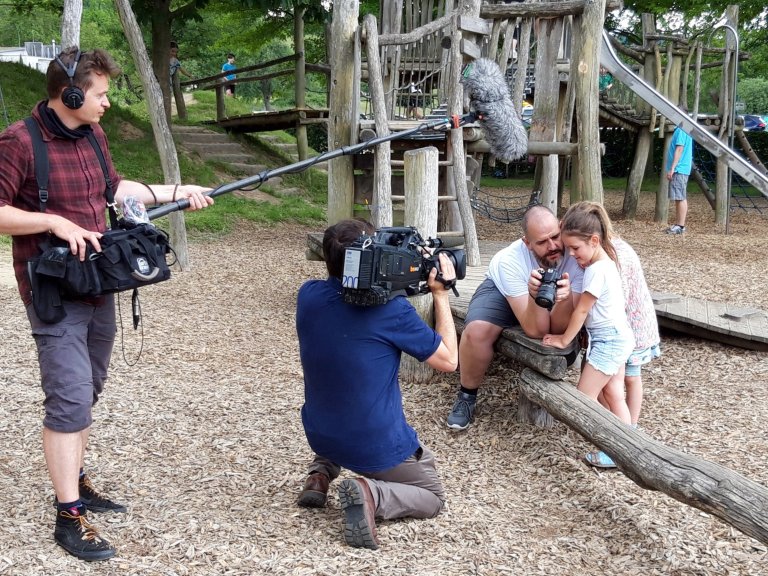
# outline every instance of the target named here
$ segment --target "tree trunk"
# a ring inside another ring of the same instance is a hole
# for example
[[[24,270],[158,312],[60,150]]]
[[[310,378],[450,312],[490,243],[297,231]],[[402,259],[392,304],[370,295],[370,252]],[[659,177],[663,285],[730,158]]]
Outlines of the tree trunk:
[[[768,489],[721,465],[698,458],[662,444],[641,431],[631,429],[597,403],[568,383],[549,379],[529,369],[524,369],[521,375],[520,386],[522,392],[532,400],[542,405],[554,416],[611,456],[624,474],[643,488],[660,491],[682,502],[711,514],[763,543],[768,545]]]
[[[158,79],[151,73],[152,69],[140,29],[128,0],[114,0],[118,14],[144,88],[145,97],[166,183],[181,183],[181,178],[177,154],[168,119],[164,112],[162,96]],[[183,269],[189,269],[190,265],[186,233],[183,212],[177,211],[169,214],[170,228],[170,239],[176,253],[178,265]],[[169,71],[167,53],[164,67],[166,81]]]
[[[80,31],[83,8],[83,0],[64,0],[63,10],[61,24],[61,47],[64,49],[73,46],[79,46],[80,42]]]

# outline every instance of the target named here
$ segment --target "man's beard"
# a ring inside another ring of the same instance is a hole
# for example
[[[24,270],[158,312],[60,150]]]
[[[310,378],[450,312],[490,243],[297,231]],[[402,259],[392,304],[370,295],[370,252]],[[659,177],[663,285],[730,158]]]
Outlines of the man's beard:
[[[556,252],[554,253],[549,253],[540,259],[539,262],[542,267],[546,269],[553,269],[557,268],[561,261],[564,255],[560,252]]]

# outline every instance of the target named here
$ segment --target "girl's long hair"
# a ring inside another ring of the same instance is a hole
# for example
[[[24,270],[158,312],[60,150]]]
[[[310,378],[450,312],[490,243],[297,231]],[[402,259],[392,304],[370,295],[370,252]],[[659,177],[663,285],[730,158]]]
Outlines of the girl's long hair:
[[[583,201],[572,205],[564,215],[561,224],[561,233],[581,238],[586,241],[593,235],[598,235],[602,246],[610,258],[619,266],[617,254],[614,246],[610,240],[615,236],[609,216],[603,206],[597,202]]]

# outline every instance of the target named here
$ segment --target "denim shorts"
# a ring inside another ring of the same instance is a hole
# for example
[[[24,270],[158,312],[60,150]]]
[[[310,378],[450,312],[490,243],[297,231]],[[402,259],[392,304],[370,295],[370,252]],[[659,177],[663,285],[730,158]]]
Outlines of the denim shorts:
[[[626,376],[641,376],[641,366],[648,363],[654,359],[660,357],[661,353],[659,345],[657,344],[641,350],[634,350],[626,362],[625,373]]]
[[[490,278],[486,278],[478,287],[473,295],[469,304],[467,314],[465,320],[465,325],[475,320],[482,320],[503,328],[506,328],[519,325],[519,322],[515,316],[509,303]]]
[[[588,329],[589,337],[589,344],[586,359],[589,364],[604,374],[612,376],[618,373],[625,364],[634,348],[634,338],[630,332],[628,336],[623,336],[614,326],[595,329]]]
[[[687,183],[690,176],[674,172],[672,179],[669,183],[668,193],[668,197],[670,200],[679,201],[686,200],[687,196]]]

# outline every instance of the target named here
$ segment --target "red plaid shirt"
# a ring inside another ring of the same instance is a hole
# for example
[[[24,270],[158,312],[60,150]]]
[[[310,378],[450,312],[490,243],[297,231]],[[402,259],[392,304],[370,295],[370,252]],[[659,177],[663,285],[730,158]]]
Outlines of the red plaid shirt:
[[[31,115],[38,121],[49,156],[49,196],[46,205],[46,213],[59,215],[68,219],[84,229],[103,232],[107,227],[105,187],[105,179],[97,156],[87,138],[69,140],[57,137],[47,130],[35,109]],[[18,121],[0,134],[0,206],[10,205],[21,210],[32,212],[40,212],[39,190],[35,175],[33,150],[30,136],[23,121]],[[47,234],[13,236],[13,254],[14,268],[20,294],[26,306],[31,302],[30,286],[26,270],[26,262],[40,253],[39,245],[47,239]],[[105,157],[115,191],[121,180],[113,166],[105,134],[99,124],[93,124],[93,130]]]

